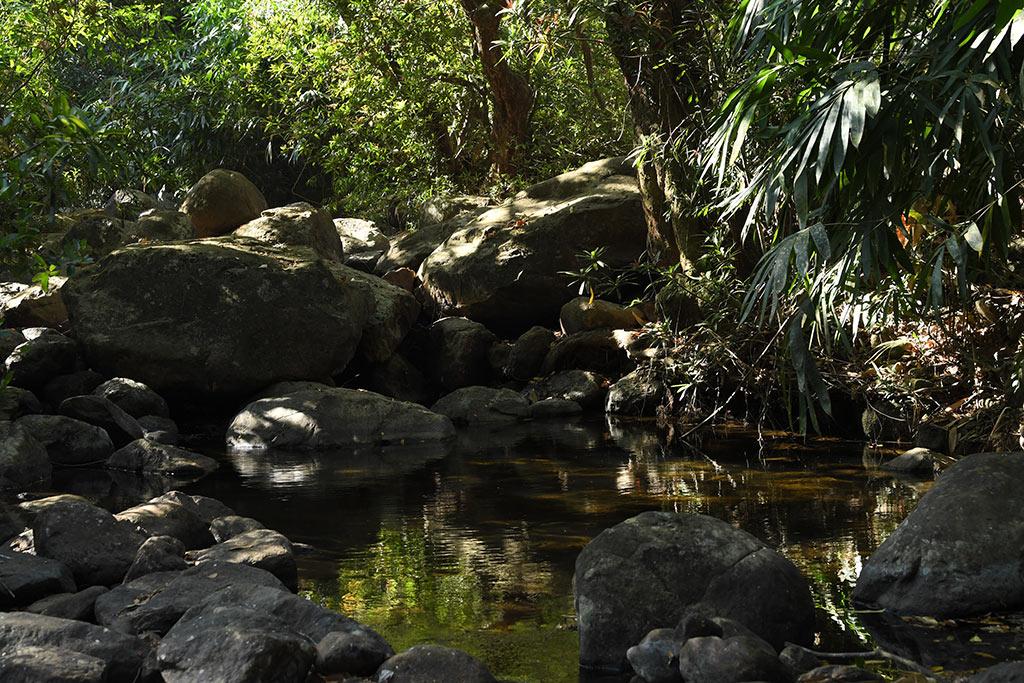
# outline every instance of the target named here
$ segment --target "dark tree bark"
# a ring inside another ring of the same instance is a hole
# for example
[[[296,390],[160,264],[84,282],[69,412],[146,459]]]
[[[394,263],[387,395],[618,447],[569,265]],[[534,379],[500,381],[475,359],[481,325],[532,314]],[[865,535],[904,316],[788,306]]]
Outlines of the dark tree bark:
[[[526,78],[512,68],[504,58],[504,52],[495,44],[499,37],[500,18],[497,12],[501,9],[495,0],[460,0],[472,25],[475,47],[490,89],[492,104],[491,128],[492,148],[491,153],[492,171],[504,175],[514,175],[518,172],[521,158],[527,147],[530,136],[530,118],[535,101],[535,97]]]

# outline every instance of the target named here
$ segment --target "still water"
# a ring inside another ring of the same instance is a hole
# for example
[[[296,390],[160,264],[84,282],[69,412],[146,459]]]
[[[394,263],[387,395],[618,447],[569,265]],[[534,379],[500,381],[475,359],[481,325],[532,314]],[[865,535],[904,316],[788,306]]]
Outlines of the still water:
[[[600,530],[650,509],[698,512],[724,519],[766,541],[797,564],[810,581],[819,613],[819,643],[823,649],[846,650],[865,648],[872,640],[847,600],[862,562],[910,511],[927,483],[899,479],[873,468],[874,456],[860,445],[836,441],[760,440],[752,433],[726,429],[689,448],[664,446],[660,432],[652,425],[581,421],[523,425],[502,430],[466,432],[449,448],[406,448],[379,453],[257,454],[215,454],[224,461],[221,471],[185,489],[212,496],[315,550],[300,557],[301,589],[306,596],[377,628],[398,650],[427,641],[458,647],[480,657],[499,678],[517,681],[579,681],[572,597],[572,571],[577,553]]]

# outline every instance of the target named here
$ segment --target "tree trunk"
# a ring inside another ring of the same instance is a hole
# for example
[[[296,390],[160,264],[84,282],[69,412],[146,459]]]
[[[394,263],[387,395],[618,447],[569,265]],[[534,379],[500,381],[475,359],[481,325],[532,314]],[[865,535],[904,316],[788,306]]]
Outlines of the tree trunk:
[[[492,102],[491,131],[492,145],[491,156],[493,172],[504,175],[514,175],[518,172],[521,159],[526,150],[530,136],[530,118],[535,98],[527,80],[523,75],[513,70],[505,59],[503,52],[495,43],[499,40],[500,8],[493,0],[460,0],[472,25],[475,45],[490,91]]]

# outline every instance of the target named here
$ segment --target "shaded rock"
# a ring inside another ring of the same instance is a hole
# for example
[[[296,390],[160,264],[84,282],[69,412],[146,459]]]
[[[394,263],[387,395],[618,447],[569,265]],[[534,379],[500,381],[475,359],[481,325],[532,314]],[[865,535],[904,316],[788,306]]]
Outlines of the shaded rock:
[[[802,674],[797,679],[799,683],[850,683],[861,682],[870,683],[879,682],[884,680],[872,672],[855,666],[843,665],[824,665]]]
[[[544,375],[566,370],[580,369],[613,375],[618,374],[628,364],[625,350],[621,348],[612,331],[608,329],[586,331],[560,337],[551,347],[544,361],[541,371]]]
[[[225,541],[188,555],[191,559],[199,564],[212,561],[237,563],[255,567],[268,571],[282,581],[285,586],[294,591],[298,587],[297,568],[290,541],[278,532],[261,528],[238,534]]]
[[[384,273],[398,269],[407,268],[415,272],[429,255],[454,233],[467,225],[473,219],[473,215],[467,214],[438,223],[402,231],[390,238],[390,246],[386,253],[377,260],[375,267],[375,273]]]
[[[306,255],[268,248],[235,237],[125,248],[74,278],[65,293],[76,334],[92,367],[109,375],[131,376],[162,393],[186,395],[191,399],[213,396],[245,396],[283,379],[319,379],[343,370],[355,352],[370,312],[371,298],[364,285],[337,277],[325,261],[308,259]]]
[[[983,453],[965,457],[944,472],[933,488],[922,497],[917,506],[865,563],[853,594],[856,603],[889,609],[898,614],[918,614],[949,618],[1024,607],[1024,555],[1019,551],[1024,545],[1024,520],[1019,511],[1024,509],[1024,493],[1019,484],[1024,476],[1024,452],[1012,453]]]
[[[524,392],[532,400],[537,401],[549,398],[573,401],[585,409],[602,407],[608,390],[607,379],[595,373],[583,370],[571,370],[558,373],[546,379],[531,384]]]
[[[192,239],[198,236],[188,216],[176,210],[158,209],[151,209],[142,213],[132,226],[131,231],[134,241],[167,242]]]
[[[424,226],[444,222],[462,214],[473,212],[487,207],[492,203],[489,197],[472,195],[457,195],[451,196],[435,197],[424,202],[419,209],[419,225]]]
[[[805,649],[791,645],[786,645],[779,654],[779,659],[782,664],[787,667],[793,678],[822,666],[823,662]]]
[[[26,526],[17,509],[0,502],[0,545],[9,539],[20,534],[24,531]]]
[[[396,353],[382,364],[375,365],[367,371],[365,381],[365,388],[376,393],[403,401],[418,403],[423,403],[427,401],[430,395],[424,375],[400,353]]]
[[[169,417],[169,409],[165,400],[158,394],[143,383],[130,379],[121,377],[117,377],[98,384],[91,393],[111,401],[131,416],[137,418],[148,415],[164,417]]]
[[[946,455],[952,454],[955,450],[956,438],[956,430],[929,422],[922,421],[917,424],[914,439],[915,447],[922,448]]]
[[[373,675],[381,664],[395,653],[381,638],[360,631],[352,632],[344,632],[332,631],[323,637],[316,646],[316,671],[322,675],[346,674],[369,677]]]
[[[60,238],[56,248],[60,251],[77,252],[83,244],[84,252],[98,260],[133,240],[130,236],[133,225],[131,221],[109,215],[101,209],[88,209],[76,212],[70,217],[69,226]]]
[[[18,419],[14,424],[21,427],[45,448],[50,461],[54,464],[65,465],[80,465],[100,462],[110,456],[115,446],[104,429],[73,418],[61,415],[29,415]]]
[[[130,472],[186,475],[207,474],[217,469],[219,465],[216,460],[200,454],[190,452],[175,446],[160,443],[144,438],[140,438],[115,451],[106,461],[106,467]]]
[[[72,573],[65,565],[58,561],[26,553],[17,552],[6,548],[0,548],[0,585],[4,586],[0,593],[0,609],[6,610],[23,605],[27,605],[53,593],[67,593],[76,591],[76,585]]]
[[[648,633],[640,643],[629,648],[626,653],[628,661],[634,672],[643,678],[646,683],[679,683],[683,680],[679,671],[679,653],[681,644],[674,629],[655,629]]]
[[[24,652],[28,647],[55,648],[70,651],[98,659],[105,663],[108,683],[133,683],[142,668],[149,649],[141,639],[80,621],[21,612],[6,614],[0,621],[0,652]]]
[[[1005,662],[989,668],[975,675],[968,679],[969,683],[1020,683],[1024,682],[1024,661],[1016,662]]]
[[[657,408],[665,402],[667,390],[665,383],[655,375],[651,368],[639,368],[615,382],[610,386],[606,400],[605,409],[607,413],[634,416],[651,416],[656,414]]]
[[[204,176],[187,192],[179,210],[190,218],[198,237],[207,237],[226,234],[246,223],[259,217],[262,212],[267,209],[267,203],[261,192],[243,174],[224,169],[215,169]]]
[[[169,572],[185,570],[189,566],[184,559],[186,549],[184,543],[177,538],[165,535],[156,535],[149,538],[141,545],[132,564],[124,577],[124,584],[130,583],[143,576],[160,572]]]
[[[465,652],[437,645],[418,645],[392,657],[383,663],[377,671],[376,680],[391,683],[449,683],[456,681],[463,683],[496,683],[496,680],[481,662]]]
[[[254,401],[266,398],[277,398],[296,393],[307,391],[321,391],[336,388],[332,382],[301,381],[283,381],[272,384],[261,391],[253,395],[250,400]]]
[[[128,522],[145,532],[147,536],[170,536],[179,540],[189,549],[203,548],[213,541],[206,522],[183,505],[165,500],[156,499],[127,509],[113,516],[118,520]]]
[[[47,507],[35,517],[32,525],[36,554],[60,561],[71,570],[78,586],[112,585],[121,581],[134,559],[137,551],[146,537],[127,522],[120,521],[103,509],[82,502],[58,502]]]
[[[114,403],[100,396],[94,395],[73,396],[63,401],[58,408],[60,414],[100,428],[107,433],[115,447],[122,447],[134,440],[142,438],[144,434],[143,430],[136,420]]]
[[[51,406],[58,406],[65,400],[72,397],[92,394],[93,390],[104,381],[104,377],[92,370],[84,370],[68,374],[56,376],[44,385],[41,392],[41,397]]]
[[[897,472],[909,473],[932,474],[936,459],[940,454],[934,452],[924,448],[917,447],[909,450],[889,460],[881,465],[881,469]]]
[[[490,376],[489,350],[496,340],[494,334],[481,324],[465,318],[450,317],[438,320],[430,326],[430,357],[433,361],[433,380],[445,390],[452,391],[462,387],[485,384]]]
[[[39,285],[34,285],[23,292],[5,301],[0,311],[5,324],[15,327],[48,327],[55,328],[64,325],[68,319],[68,314],[61,291],[68,278],[53,275],[48,281],[48,285],[45,290]]]
[[[18,510],[23,515],[30,525],[40,513],[60,503],[73,502],[91,505],[90,501],[83,497],[78,495],[68,494],[60,494],[52,496],[46,497],[34,500],[25,501],[18,504]]]
[[[512,343],[494,343],[489,352],[489,360],[495,375],[503,379],[515,381],[526,381],[538,374],[555,336],[551,330],[538,326],[534,326],[525,332]]]
[[[230,515],[214,519],[210,524],[210,531],[214,539],[217,543],[221,543],[248,532],[265,528],[261,523],[254,519],[235,515]]]
[[[104,683],[108,681],[106,663],[101,659],[67,649],[55,647],[23,646],[12,652],[4,652],[0,658],[0,680],[10,683]]]
[[[284,586],[271,574],[261,569],[237,563],[209,562],[178,572],[157,572],[144,575],[130,582],[115,587],[98,598],[95,607],[96,616],[99,623],[124,633],[136,634],[151,631],[161,635],[167,632],[189,608],[200,604],[210,596],[224,594],[227,590],[236,588],[244,593],[251,593],[259,586],[267,586],[286,594]]]
[[[143,212],[158,208],[159,204],[155,198],[140,190],[128,189],[118,189],[113,192],[103,207],[106,214],[115,218],[120,218],[127,221],[136,221]]]
[[[483,212],[433,250],[420,266],[423,288],[443,315],[465,316],[496,329],[523,329],[535,324],[553,324],[561,307],[575,295],[564,273],[578,268],[578,253],[604,247],[602,259],[612,267],[628,265],[637,259],[648,236],[638,187],[632,170],[619,160],[606,160],[592,163],[551,180],[549,185],[538,184],[517,196],[515,200]]]
[[[50,595],[29,605],[25,611],[42,615],[90,622],[94,620],[94,604],[99,595],[105,593],[108,589],[103,586],[92,586],[76,593],[61,593]]]
[[[397,269],[388,271],[381,276],[382,279],[409,292],[414,292],[420,283],[415,271],[409,268],[399,268]]]
[[[354,446],[360,444],[384,444],[439,441],[454,437],[454,429],[450,420],[416,404],[398,401],[368,391],[335,388],[318,391],[303,391],[276,398],[261,399],[250,404],[235,417],[228,429],[227,440],[229,447],[239,449],[287,448],[303,450],[318,450]]]
[[[44,408],[34,393],[26,389],[10,386],[0,387],[0,420],[14,420],[21,416],[42,413]]]
[[[40,335],[21,344],[6,358],[6,370],[11,373],[11,383],[16,386],[31,388],[43,386],[54,377],[74,371],[78,358],[78,350],[73,340],[56,333]]]
[[[699,610],[739,622],[778,648],[786,642],[809,642],[814,632],[814,608],[807,582],[792,563],[754,537],[722,521],[704,515],[646,512],[603,531],[586,546],[576,560],[575,598],[580,640],[580,665],[586,668],[617,672],[624,670],[626,650],[652,629],[675,623],[689,610]]]
[[[318,257],[334,261],[341,262],[344,256],[342,244],[330,218],[324,211],[304,202],[300,202],[285,206],[264,210],[259,217],[244,224],[234,231],[235,236],[253,239],[273,247],[307,247],[312,249]]]
[[[13,352],[15,348],[26,341],[24,335],[18,330],[7,328],[0,328],[0,360],[6,361],[7,357]]]
[[[559,321],[563,333],[568,334],[582,331],[606,328],[615,329],[634,329],[646,322],[645,317],[638,307],[626,307],[607,301],[582,296],[572,299],[561,307]]]
[[[529,414],[532,419],[547,419],[575,415],[582,413],[582,407],[576,402],[563,399],[551,398],[538,401],[529,406]]]
[[[145,440],[161,444],[170,445],[176,445],[179,441],[179,432],[177,424],[170,418],[153,415],[147,415],[137,419],[138,424],[142,427]]]
[[[679,654],[679,671],[686,683],[741,683],[747,681],[763,681],[773,683],[788,683],[789,677],[772,647],[766,642],[755,637],[739,636],[724,638],[709,636],[688,639],[683,645]]]
[[[23,489],[48,481],[52,470],[50,461],[45,447],[33,437],[32,432],[18,423],[0,422],[0,490]]]
[[[163,679],[171,683],[228,683],[238,681],[250,683],[305,683],[316,656],[314,643],[291,630],[279,619],[243,607],[231,606],[205,606],[191,609],[170,629],[157,648],[157,661]]]
[[[218,517],[229,516],[236,514],[233,510],[218,500],[209,497],[198,495],[188,495],[178,491],[170,491],[156,498],[151,502],[166,501],[176,503],[185,507],[208,524]]]
[[[380,363],[389,359],[395,352],[408,333],[420,313],[420,304],[411,294],[373,275],[343,266],[336,267],[345,276],[364,285],[372,297],[372,312],[366,322],[357,352],[359,357],[370,363]]]
[[[530,417],[530,403],[517,392],[507,389],[498,389],[480,386],[470,386],[458,389],[440,399],[432,406],[432,410],[451,419],[453,423],[460,425],[499,424],[511,423]]]

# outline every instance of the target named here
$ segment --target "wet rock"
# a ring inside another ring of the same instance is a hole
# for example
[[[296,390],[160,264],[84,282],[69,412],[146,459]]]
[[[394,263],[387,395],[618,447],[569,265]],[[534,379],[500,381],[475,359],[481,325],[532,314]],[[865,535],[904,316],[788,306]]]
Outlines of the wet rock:
[[[462,315],[499,329],[523,329],[535,324],[554,323],[562,305],[574,297],[563,272],[577,270],[579,252],[604,247],[602,259],[612,267],[634,263],[648,234],[634,171],[620,159],[598,161],[529,188],[510,202],[487,210],[445,240],[424,261],[420,269],[424,282],[423,289],[444,315]]]
[[[778,648],[786,642],[809,642],[814,632],[814,608],[807,582],[793,564],[755,538],[723,521],[702,515],[661,512],[647,512],[607,529],[591,541],[577,557],[575,576],[575,599],[579,626],[581,667],[616,672],[624,670],[626,650],[652,629],[675,623],[688,611],[706,613],[737,621]]]
[[[177,538],[165,535],[156,535],[147,539],[140,547],[132,564],[124,577],[124,583],[129,583],[143,576],[160,572],[180,571],[185,569],[189,566],[184,559],[186,549],[184,543]]]
[[[553,331],[543,327],[535,326],[525,332],[512,343],[497,342],[489,350],[489,360],[495,375],[506,380],[525,382],[538,374],[545,358],[555,338]]]
[[[576,415],[582,413],[582,407],[576,402],[562,399],[551,398],[538,401],[529,406],[529,414],[532,419],[546,419]]]
[[[814,669],[799,676],[798,683],[871,683],[880,682],[884,679],[871,672],[855,666],[843,665],[825,665]]]
[[[368,677],[372,676],[385,661],[394,654],[393,650],[378,637],[374,637],[364,632],[343,632],[333,631],[324,636],[316,646],[316,671],[325,676],[344,674]]]
[[[94,605],[97,598],[108,590],[105,586],[92,586],[76,593],[60,593],[48,596],[29,605],[24,611],[42,615],[90,622],[94,620]]]
[[[104,380],[103,376],[91,370],[85,370],[55,377],[44,385],[40,396],[51,406],[59,406],[65,399],[77,396],[91,394],[95,388],[101,384]]]
[[[137,419],[138,424],[142,427],[144,434],[144,438],[148,441],[166,445],[176,445],[180,438],[178,426],[172,419],[155,415],[147,415]]]
[[[121,582],[146,537],[127,522],[120,521],[106,511],[90,504],[77,502],[58,502],[49,506],[36,516],[32,526],[36,553],[40,556],[60,561],[71,570],[78,586],[111,585]]]
[[[177,447],[141,438],[130,443],[113,453],[106,461],[107,468],[140,473],[153,473],[171,475],[186,475],[207,474],[217,469],[219,465],[216,460],[200,454],[190,452]]]
[[[189,554],[189,558],[199,564],[212,561],[237,563],[264,569],[280,579],[285,586],[295,591],[298,585],[297,568],[293,551],[289,540],[278,532],[266,529],[255,529],[234,536],[227,540],[200,551]]]
[[[918,614],[949,618],[1014,609],[1024,606],[1024,555],[1019,551],[1024,545],[1024,518],[1018,512],[1024,508],[1024,492],[1018,483],[1024,479],[1024,452],[1012,453],[985,453],[968,456],[945,471],[933,488],[921,498],[916,508],[868,559],[857,582],[853,597],[858,604],[882,607],[899,614]]]
[[[129,376],[164,394],[198,399],[247,396],[279,380],[321,379],[344,369],[355,353],[371,308],[371,296],[363,284],[336,276],[326,261],[310,259],[309,252],[278,250],[236,237],[125,248],[80,274],[70,283],[66,298],[77,337],[91,366],[111,376]]]
[[[424,403],[429,399],[430,393],[427,387],[427,380],[421,372],[400,353],[396,353],[383,363],[372,367],[367,372],[365,388],[371,391],[402,401],[417,403]]]
[[[58,412],[63,415],[100,428],[108,434],[115,448],[124,446],[134,440],[143,438],[143,430],[136,420],[117,405],[101,396],[86,395],[68,398],[59,405]]]
[[[391,683],[449,683],[456,680],[462,683],[496,683],[496,680],[481,662],[465,652],[437,645],[418,645],[390,658],[381,665],[377,672],[376,680]]]
[[[0,679],[8,683],[103,683],[109,682],[106,663],[101,659],[67,649],[55,647],[23,646],[12,652],[4,652],[0,659]]]
[[[558,373],[544,380],[532,384],[523,392],[535,401],[551,398],[572,401],[587,409],[602,407],[607,393],[607,380],[598,374],[582,370],[571,370]]]
[[[92,393],[111,401],[131,416],[137,418],[148,415],[160,416],[165,418],[169,416],[169,409],[165,400],[157,393],[141,382],[126,378],[117,377],[101,383],[96,386]]]
[[[430,326],[430,357],[433,361],[433,380],[445,390],[449,391],[468,386],[485,384],[490,376],[489,349],[497,339],[483,324],[464,318],[450,317],[438,320]]]
[[[62,562],[0,547],[0,584],[5,589],[0,592],[0,609],[7,610],[18,606],[27,605],[53,593],[67,593],[76,591],[76,585],[71,571]]]
[[[371,294],[373,311],[366,322],[357,352],[358,357],[369,363],[380,363],[388,360],[395,352],[408,333],[420,313],[420,304],[410,293],[373,275],[343,266],[339,266],[335,269],[355,281],[363,284]]]
[[[606,413],[633,416],[652,416],[656,414],[658,408],[665,402],[667,390],[665,383],[655,375],[651,368],[639,368],[612,384],[608,392],[605,407]]]
[[[261,523],[254,519],[235,515],[230,515],[214,519],[210,524],[210,531],[214,539],[217,543],[221,543],[248,532],[265,528]]]
[[[40,285],[34,285],[16,296],[6,301],[0,310],[5,324],[15,327],[48,327],[55,328],[64,325],[68,319],[68,313],[60,290],[68,280],[64,277],[54,276],[49,278],[45,291]]]
[[[95,609],[98,622],[122,633],[139,634],[148,631],[165,634],[188,609],[199,604],[214,594],[220,595],[233,586],[245,593],[252,593],[259,586],[269,586],[283,593],[286,589],[277,578],[264,570],[242,564],[223,562],[209,562],[178,572],[161,572],[146,574],[132,581],[113,588],[97,599]]]
[[[52,469],[46,448],[33,436],[31,431],[18,423],[0,422],[0,490],[23,489],[49,481]]]
[[[18,419],[14,424],[21,427],[45,448],[50,461],[54,464],[65,465],[83,465],[103,461],[113,453],[114,445],[107,433],[102,429],[82,421],[62,415],[29,415]]]
[[[158,208],[159,204],[155,198],[140,190],[128,189],[118,189],[113,192],[104,205],[104,210],[108,216],[129,221],[136,221],[143,212]]]
[[[189,549],[196,549],[210,545],[213,540],[206,522],[183,505],[165,500],[155,499],[125,510],[115,515],[115,519],[129,523],[145,532],[147,536],[170,536],[178,539]]]
[[[16,652],[25,653],[27,648],[55,648],[69,651],[95,658],[105,663],[108,683],[134,683],[142,668],[149,649],[141,639],[80,621],[20,612],[5,614],[0,621],[0,652]]]
[[[630,647],[626,654],[630,665],[635,673],[642,677],[646,683],[681,683],[683,679],[679,671],[679,654],[681,643],[674,629],[655,629],[648,633],[639,644]]]
[[[166,501],[176,503],[185,507],[208,524],[219,517],[235,515],[233,510],[218,500],[209,497],[198,495],[188,495],[178,491],[170,491],[156,498],[151,502]]]
[[[618,375],[628,364],[625,350],[621,348],[612,331],[607,329],[579,332],[561,337],[552,345],[544,361],[541,371],[545,375],[566,370],[585,370],[612,375]]]
[[[582,296],[571,300],[562,306],[559,316],[559,320],[562,331],[566,334],[571,334],[577,332],[604,328],[617,329],[632,329],[640,327],[646,321],[643,314],[639,308],[627,307],[599,299],[592,299]]]
[[[327,390],[298,392],[278,398],[261,399],[250,404],[234,418],[228,430],[227,440],[229,447],[237,449],[259,449],[270,448],[312,450],[350,447],[360,444],[374,445],[441,441],[454,437],[454,429],[450,420],[419,405],[395,400],[367,391],[332,388]]]
[[[224,169],[216,169],[203,176],[186,194],[179,210],[190,218],[198,237],[207,237],[226,234],[246,223],[259,217],[262,211],[267,210],[267,203],[261,192],[243,174]]]
[[[936,459],[940,454],[934,452],[927,449],[918,447],[909,450],[889,460],[881,465],[881,469],[897,472],[908,473],[929,474],[933,472]]]
[[[308,639],[290,630],[286,624],[272,616],[241,607],[212,606],[192,608],[175,624],[161,641],[157,651],[158,666],[164,679],[170,683],[205,683],[209,681],[236,681],[276,683],[305,683],[315,659],[315,647]]]
[[[989,668],[975,675],[968,679],[969,683],[1019,683],[1024,682],[1024,661],[1016,662],[1005,662]]]
[[[74,371],[78,358],[78,351],[74,341],[60,334],[53,332],[30,339],[18,346],[6,359],[6,368],[11,374],[11,383],[15,386],[30,388],[41,387],[56,376]]]
[[[679,672],[686,683],[741,683],[747,681],[764,681],[770,683],[789,683],[789,675],[777,657],[774,649],[766,642],[756,637],[738,636],[727,638],[708,636],[688,639],[683,645],[679,654]]]
[[[324,211],[304,202],[300,202],[285,206],[264,210],[259,217],[245,223],[234,231],[235,236],[253,239],[273,247],[307,247],[312,249],[318,257],[334,261],[341,262],[344,256],[342,244],[330,218]]]
[[[530,403],[517,392],[507,389],[498,389],[480,386],[470,386],[458,389],[438,400],[431,408],[434,412],[447,416],[457,425],[490,425],[512,423],[530,417]]]

